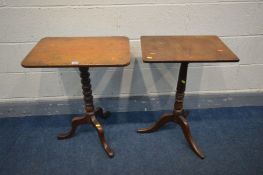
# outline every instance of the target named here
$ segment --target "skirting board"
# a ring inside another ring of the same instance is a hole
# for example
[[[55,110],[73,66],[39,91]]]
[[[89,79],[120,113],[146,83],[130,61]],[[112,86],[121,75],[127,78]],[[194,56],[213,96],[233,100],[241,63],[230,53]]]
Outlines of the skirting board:
[[[7,117],[13,117],[53,115],[70,114],[84,114],[84,109],[83,98],[78,99],[56,100],[43,100],[33,101],[0,103],[0,118]],[[149,111],[168,110],[172,110],[175,98],[173,93],[172,95],[150,96],[141,96],[121,97],[95,98],[94,100],[95,106],[100,106],[109,111],[114,112],[141,111]],[[239,93],[217,94],[190,94],[185,96],[185,101],[184,105],[186,109],[209,108],[231,107],[250,106],[263,106],[263,92],[257,93],[252,93]]]

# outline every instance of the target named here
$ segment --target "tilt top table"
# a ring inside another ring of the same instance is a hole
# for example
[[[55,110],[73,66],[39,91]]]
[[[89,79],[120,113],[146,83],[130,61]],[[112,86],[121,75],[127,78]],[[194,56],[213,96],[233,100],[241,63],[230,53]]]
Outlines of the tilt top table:
[[[199,157],[203,159],[205,157],[202,151],[198,147],[196,143],[193,140],[190,130],[189,124],[187,118],[188,113],[184,110],[183,106],[186,83],[188,64],[192,62],[238,62],[239,60],[235,54],[216,36],[142,36],[141,41],[142,57],[144,62],[149,63],[181,63],[178,79],[174,106],[173,113],[169,114],[163,114],[159,120],[149,128],[141,129],[138,130],[139,133],[148,133],[156,131],[168,122],[173,122],[178,123],[181,127],[183,131],[185,137],[189,144],[193,150]]]
[[[92,124],[96,129],[104,149],[109,157],[113,157],[114,156],[113,152],[106,141],[103,128],[96,118],[96,116],[106,117],[109,112],[103,112],[103,109],[99,107],[95,109],[94,106],[90,78],[89,67],[108,67],[125,66],[130,63],[130,59],[129,42],[127,37],[115,36],[117,37],[48,37],[41,40],[38,43],[26,57],[22,63],[22,67],[36,68],[55,67],[53,68],[66,67],[75,67],[79,68],[85,104],[85,108],[86,114],[81,117],[73,117],[71,125],[71,130],[67,133],[58,135],[58,139],[66,139],[73,136],[78,126],[82,124]]]

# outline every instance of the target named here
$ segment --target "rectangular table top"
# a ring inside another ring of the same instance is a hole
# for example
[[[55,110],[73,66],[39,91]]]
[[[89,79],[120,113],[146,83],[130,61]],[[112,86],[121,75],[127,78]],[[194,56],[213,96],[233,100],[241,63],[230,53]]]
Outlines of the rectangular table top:
[[[142,36],[141,41],[142,57],[144,62],[164,62],[162,63],[169,62],[235,62],[239,61],[238,57],[234,53],[216,36]]]
[[[22,62],[22,67],[85,67],[83,66],[92,67],[120,66],[127,66],[130,62],[130,58],[129,41],[127,37],[117,36],[113,37],[49,37],[41,39],[37,44],[25,58]]]

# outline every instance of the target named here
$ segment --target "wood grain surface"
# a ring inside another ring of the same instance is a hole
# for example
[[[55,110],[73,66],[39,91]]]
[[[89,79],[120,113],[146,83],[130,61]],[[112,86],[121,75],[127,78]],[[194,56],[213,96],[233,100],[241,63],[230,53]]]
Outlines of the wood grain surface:
[[[25,58],[22,63],[22,67],[86,67],[84,66],[92,67],[121,66],[125,66],[129,64],[130,60],[129,41],[127,37],[118,36],[114,37],[49,37],[41,39],[38,43]]]
[[[141,41],[142,57],[144,62],[235,62],[239,61],[238,57],[234,53],[216,36],[142,36]]]

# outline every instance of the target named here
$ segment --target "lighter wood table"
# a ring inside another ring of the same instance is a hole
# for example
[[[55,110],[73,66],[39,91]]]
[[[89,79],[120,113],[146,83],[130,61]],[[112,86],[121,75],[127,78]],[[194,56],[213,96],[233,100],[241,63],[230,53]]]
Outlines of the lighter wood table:
[[[216,36],[141,36],[142,57],[144,62],[149,63],[181,63],[178,79],[174,106],[173,113],[163,114],[159,120],[149,128],[141,129],[138,130],[139,133],[147,133],[156,131],[168,122],[173,122],[178,123],[181,127],[183,131],[185,137],[189,144],[193,150],[199,157],[203,159],[205,157],[202,151],[198,148],[197,144],[193,141],[189,125],[187,118],[188,113],[184,110],[183,106],[186,83],[188,64],[194,62],[238,62],[239,60],[235,54]]]
[[[58,139],[66,139],[72,137],[75,133],[76,130],[79,125],[88,123],[93,125],[96,129],[104,149],[109,157],[113,157],[114,155],[112,150],[107,143],[104,135],[104,131],[101,125],[96,118],[96,116],[104,116],[110,113],[105,112],[99,107],[95,109],[93,104],[93,100],[90,79],[89,67],[108,67],[125,66],[130,63],[130,59],[129,42],[127,37],[49,37],[41,40],[38,43],[26,57],[22,63],[22,67],[34,68],[55,67],[53,68],[68,67],[75,67],[79,68],[85,104],[85,108],[86,114],[81,117],[73,117],[71,125],[71,130],[67,133],[58,135]]]

